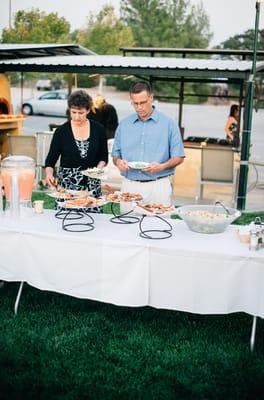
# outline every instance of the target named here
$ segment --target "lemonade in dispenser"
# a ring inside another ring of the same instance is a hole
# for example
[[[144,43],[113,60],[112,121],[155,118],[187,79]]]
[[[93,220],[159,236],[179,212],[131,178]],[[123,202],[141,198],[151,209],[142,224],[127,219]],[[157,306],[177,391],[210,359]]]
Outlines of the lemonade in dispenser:
[[[25,156],[20,156],[10,156],[3,159],[1,163],[1,175],[6,201],[5,214],[15,217],[22,215],[29,215],[32,211],[32,205],[31,200],[35,176],[35,162],[32,158]]]

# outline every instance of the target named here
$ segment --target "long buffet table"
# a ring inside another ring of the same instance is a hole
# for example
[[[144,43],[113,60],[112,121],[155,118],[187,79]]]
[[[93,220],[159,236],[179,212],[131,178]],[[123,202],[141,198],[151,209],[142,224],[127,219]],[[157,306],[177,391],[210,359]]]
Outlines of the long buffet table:
[[[173,236],[165,241],[140,238],[138,224],[126,225],[117,225],[110,222],[110,215],[94,214],[95,226],[94,231],[78,233],[67,232],[62,229],[62,221],[55,218],[54,211],[46,211],[41,215],[36,215],[18,220],[4,217],[0,217],[0,280],[25,282],[39,289],[52,291],[77,297],[91,299],[126,306],[143,306],[148,305],[160,308],[206,314],[223,314],[235,312],[244,312],[256,316],[264,317],[264,250],[253,252],[238,240],[235,226],[229,226],[224,233],[215,235],[199,234],[190,231],[183,221],[171,220],[173,228]],[[152,227],[156,225],[156,218],[148,217],[144,223]]]

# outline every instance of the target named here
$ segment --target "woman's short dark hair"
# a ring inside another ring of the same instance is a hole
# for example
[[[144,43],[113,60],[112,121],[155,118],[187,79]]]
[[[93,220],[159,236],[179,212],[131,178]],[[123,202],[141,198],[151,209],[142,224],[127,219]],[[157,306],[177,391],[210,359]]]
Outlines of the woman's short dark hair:
[[[234,117],[235,113],[235,112],[239,110],[239,108],[237,104],[233,104],[232,106],[231,104],[230,111],[229,117],[230,116]]]
[[[75,90],[77,91],[72,92],[68,99],[68,105],[69,109],[73,107],[76,108],[85,108],[88,110],[90,110],[91,109],[93,105],[93,101],[91,96],[84,90]]]
[[[145,91],[150,95],[152,94],[152,88],[149,82],[145,81],[138,81],[140,82],[136,82],[131,85],[129,91],[130,94],[137,94],[142,92]]]

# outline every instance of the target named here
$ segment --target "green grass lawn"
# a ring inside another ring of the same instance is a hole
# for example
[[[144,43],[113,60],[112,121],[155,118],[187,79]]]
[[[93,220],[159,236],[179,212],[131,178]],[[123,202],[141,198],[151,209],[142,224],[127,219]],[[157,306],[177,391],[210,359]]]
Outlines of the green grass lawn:
[[[245,314],[239,313],[222,316],[202,316],[181,312],[154,309],[149,307],[135,308],[119,307],[38,290],[25,285],[18,315],[14,316],[12,311],[18,285],[17,283],[7,283],[0,291],[1,306],[0,343],[0,399],[77,399],[189,399],[229,399],[235,400],[252,399],[261,400],[264,392],[263,321],[259,320],[255,349],[252,354],[249,349],[249,340],[252,318]]]
[[[207,316],[145,307],[136,308],[120,307],[39,290],[25,284],[17,317],[13,313],[13,308],[19,283],[7,283],[0,290],[0,400],[28,399],[84,400],[88,399],[101,400],[110,399],[175,400],[245,400],[249,399],[260,400],[264,398],[264,361],[263,320],[258,319],[255,352],[250,352],[249,345],[252,317],[243,313]],[[42,193],[34,193],[34,199],[45,199],[45,208],[52,208],[54,204],[53,200]],[[255,214],[243,214],[237,222],[245,224],[255,218]],[[43,248],[43,257],[49,257]],[[110,212],[108,207],[104,212]]]

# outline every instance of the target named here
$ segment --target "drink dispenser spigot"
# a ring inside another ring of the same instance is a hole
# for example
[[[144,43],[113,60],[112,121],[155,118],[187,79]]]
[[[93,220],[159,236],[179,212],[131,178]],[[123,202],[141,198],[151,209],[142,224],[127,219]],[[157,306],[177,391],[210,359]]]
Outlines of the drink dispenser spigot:
[[[28,215],[32,210],[32,205],[31,200],[35,176],[35,162],[32,158],[25,156],[10,156],[3,159],[1,163],[1,173],[6,201],[5,214],[13,217],[17,217],[20,215]]]

